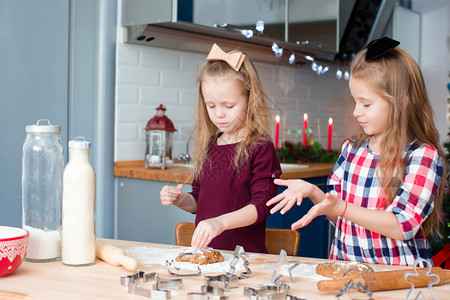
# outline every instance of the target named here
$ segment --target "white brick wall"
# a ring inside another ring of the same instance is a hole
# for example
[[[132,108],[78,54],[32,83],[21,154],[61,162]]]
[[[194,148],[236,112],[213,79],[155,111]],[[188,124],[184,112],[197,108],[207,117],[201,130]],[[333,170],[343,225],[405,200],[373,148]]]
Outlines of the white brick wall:
[[[175,156],[186,151],[186,142],[192,130],[197,93],[196,78],[198,68],[204,62],[206,55],[189,52],[145,46],[119,43],[117,49],[116,89],[115,152],[115,161],[134,160],[143,160],[145,148],[145,126],[148,120],[155,115],[155,109],[160,104],[164,104],[167,108],[166,114],[173,122],[177,130],[173,142],[173,152]],[[314,126],[313,138],[318,142],[317,119],[320,119],[320,137],[323,147],[326,147],[328,118],[333,117],[333,132],[332,147],[337,150],[345,138],[355,134],[357,126],[352,115],[353,104],[348,89],[348,81],[336,79],[334,66],[327,74],[319,76],[312,72],[309,65],[292,67],[266,63],[254,62],[266,93],[270,101],[271,113],[274,123],[276,114],[282,115],[281,130],[286,130],[284,135],[288,141],[297,142],[301,140],[301,136],[285,133],[289,130],[301,130],[303,122],[303,113],[308,113],[309,124]],[[283,129],[283,116],[285,120],[286,127]],[[280,131],[280,144],[283,136]]]

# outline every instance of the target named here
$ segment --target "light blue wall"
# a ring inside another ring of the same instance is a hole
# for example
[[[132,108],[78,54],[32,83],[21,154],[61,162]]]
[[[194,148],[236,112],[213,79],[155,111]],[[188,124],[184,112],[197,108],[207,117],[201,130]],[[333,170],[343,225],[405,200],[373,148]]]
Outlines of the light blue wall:
[[[21,165],[22,145],[25,138],[25,126],[35,123],[37,119],[48,118],[53,124],[62,125],[62,141],[65,159],[67,161],[67,141],[77,136],[84,136],[92,142],[91,161],[97,173],[96,206],[96,227],[98,237],[113,237],[114,211],[113,144],[114,110],[115,40],[117,0],[49,0],[45,1],[17,0],[0,0],[0,179],[0,225],[21,226]]]
[[[62,125],[62,141],[64,146],[67,142],[68,90],[69,23],[69,1],[54,0],[42,1],[1,0],[0,6],[0,140],[0,225],[21,226],[21,165],[22,145],[25,138],[25,126],[33,124],[39,119],[48,118],[53,124]]]

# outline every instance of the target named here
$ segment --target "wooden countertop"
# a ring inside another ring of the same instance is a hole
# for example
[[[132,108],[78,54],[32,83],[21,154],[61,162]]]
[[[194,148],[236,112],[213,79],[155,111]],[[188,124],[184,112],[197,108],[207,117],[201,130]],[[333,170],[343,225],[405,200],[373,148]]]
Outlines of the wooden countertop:
[[[120,276],[133,274],[122,267],[114,267],[98,258],[94,265],[83,267],[64,266],[60,261],[45,263],[35,263],[24,261],[17,271],[9,275],[0,278],[0,299],[66,299],[147,299],[141,296],[129,295],[126,287],[120,285]],[[251,299],[243,295],[243,288],[247,286],[257,288],[259,284],[270,284],[273,269],[266,266],[266,261],[277,261],[277,255],[251,253],[248,257],[252,274],[248,278],[239,281],[239,287],[225,293],[231,299]],[[159,272],[160,277],[165,279],[182,278],[183,282],[183,289],[172,291],[171,299],[187,299],[187,293],[194,292],[199,293],[204,282],[204,274],[193,277],[175,277],[169,274],[164,264],[140,265],[138,269],[146,273]],[[291,283],[286,275],[280,280],[290,286],[289,294],[310,299],[335,299],[336,292],[321,292],[317,290],[317,280],[301,277],[294,277],[295,283]],[[176,246],[125,241],[101,239],[123,249],[142,246],[161,249],[174,248],[184,248]],[[374,292],[373,299],[406,299],[409,289]],[[432,286],[433,294],[436,299],[447,299],[450,289],[449,282],[440,286]],[[317,264],[328,260],[297,257],[289,257],[289,261],[294,261],[306,264]],[[371,265],[376,271],[385,270],[397,270],[402,267],[379,265]],[[431,299],[427,288],[414,289],[414,295],[421,291]],[[143,285],[146,289],[151,289],[154,281]],[[366,294],[359,294],[360,298],[367,298]],[[351,295],[358,296],[358,292],[354,291]],[[223,253],[232,253],[227,250]]]
[[[163,170],[159,168],[145,168],[144,162],[142,159],[137,161],[123,161],[115,162],[115,166],[114,175],[117,177],[122,177],[167,182],[184,183],[191,184],[193,180],[193,171],[192,167],[181,165],[183,164],[176,164],[167,168],[168,169]],[[286,165],[286,168],[281,167],[283,172],[281,176],[282,179],[300,179],[316,177],[328,176],[331,172],[335,164],[317,163],[309,163],[307,168],[299,166],[298,169],[291,164],[282,164],[282,166]]]

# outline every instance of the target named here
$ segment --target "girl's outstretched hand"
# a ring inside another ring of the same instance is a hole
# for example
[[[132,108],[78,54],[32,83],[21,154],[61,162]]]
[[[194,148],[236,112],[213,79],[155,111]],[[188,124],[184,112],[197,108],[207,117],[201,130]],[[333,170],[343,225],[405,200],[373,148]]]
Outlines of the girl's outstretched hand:
[[[280,213],[283,214],[290,210],[294,204],[300,205],[303,199],[311,195],[315,186],[303,180],[289,180],[275,179],[274,183],[278,185],[285,186],[287,187],[287,189],[270,200],[265,205],[269,206],[278,202],[278,204],[270,210],[270,213],[273,214],[281,209]]]
[[[315,205],[300,219],[291,225],[291,229],[294,230],[301,228],[309,224],[315,217],[323,215],[332,214],[337,215],[336,211],[337,211],[339,204],[340,200],[336,197],[329,193],[326,192],[324,200],[319,203]]]
[[[181,189],[183,188],[183,184],[179,184],[178,186],[169,186],[167,185],[162,188],[160,193],[160,197],[162,205],[172,205],[179,197],[181,193]]]
[[[198,249],[202,249],[208,246],[208,245],[212,240],[214,238],[220,234],[224,231],[224,225],[220,221],[215,218],[210,218],[212,219],[207,219],[200,222],[197,226],[194,232],[191,242],[192,246]]]

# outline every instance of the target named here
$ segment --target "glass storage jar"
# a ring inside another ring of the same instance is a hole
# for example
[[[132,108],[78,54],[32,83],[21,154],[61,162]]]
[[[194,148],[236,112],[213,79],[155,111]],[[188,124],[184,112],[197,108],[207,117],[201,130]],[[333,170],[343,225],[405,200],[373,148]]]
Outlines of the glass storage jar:
[[[28,230],[30,234],[28,250],[25,259],[29,261],[43,262],[59,260],[61,257],[61,236],[60,238],[61,223],[62,183],[63,161],[63,151],[60,139],[61,126],[51,125],[50,120],[38,120],[35,125],[26,126],[26,137],[23,145],[22,158],[22,224],[24,229]]]

